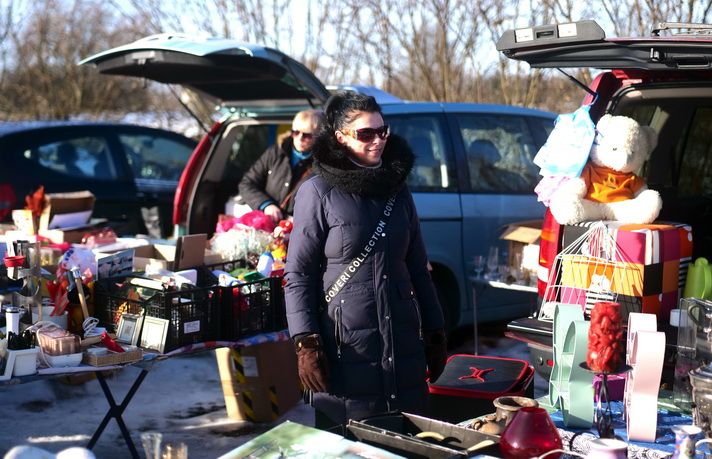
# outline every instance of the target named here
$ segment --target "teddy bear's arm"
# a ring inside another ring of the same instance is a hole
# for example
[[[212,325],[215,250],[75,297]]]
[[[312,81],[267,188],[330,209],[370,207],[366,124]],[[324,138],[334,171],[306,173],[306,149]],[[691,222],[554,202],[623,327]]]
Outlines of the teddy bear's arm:
[[[560,186],[553,194],[550,203],[550,209],[557,222],[561,224],[574,224],[582,221],[595,220],[604,220],[609,218],[609,210],[602,204],[585,199],[587,188],[585,181],[580,178],[572,178]]]
[[[647,188],[646,186],[642,186],[636,193],[635,197],[632,199],[604,204],[610,209],[613,219],[626,223],[649,224],[656,220],[662,207],[662,201],[658,192]]]

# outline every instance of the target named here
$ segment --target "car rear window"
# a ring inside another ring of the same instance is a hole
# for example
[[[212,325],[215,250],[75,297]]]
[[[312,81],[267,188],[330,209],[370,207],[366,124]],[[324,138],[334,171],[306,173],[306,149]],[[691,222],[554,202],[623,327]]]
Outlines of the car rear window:
[[[191,146],[182,143],[168,137],[164,137],[158,134],[142,134],[120,134],[119,138],[127,154],[127,160],[131,167],[135,178],[140,179],[147,179],[177,181],[180,177],[184,167],[193,150]]]
[[[118,176],[116,166],[112,160],[109,148],[106,139],[102,136],[88,136],[71,138],[57,142],[52,142],[38,145],[23,151],[22,156],[24,160],[33,162],[40,166],[53,172],[72,177],[88,177],[100,180],[113,180]]]

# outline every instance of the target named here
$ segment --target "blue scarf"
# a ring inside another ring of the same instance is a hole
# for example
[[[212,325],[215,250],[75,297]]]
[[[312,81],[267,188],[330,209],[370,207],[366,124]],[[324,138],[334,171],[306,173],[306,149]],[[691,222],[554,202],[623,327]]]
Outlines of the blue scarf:
[[[308,158],[311,156],[311,152],[300,152],[293,148],[292,151],[290,158],[290,163],[291,167],[294,167],[299,162]]]

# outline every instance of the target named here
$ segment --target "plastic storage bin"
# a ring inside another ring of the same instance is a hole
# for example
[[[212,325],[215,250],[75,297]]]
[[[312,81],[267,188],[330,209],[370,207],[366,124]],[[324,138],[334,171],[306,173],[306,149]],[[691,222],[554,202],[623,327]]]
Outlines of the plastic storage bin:
[[[221,288],[217,284],[217,280],[208,269],[199,268],[197,286],[184,287],[180,289],[160,287],[160,283],[139,281],[144,285],[136,285],[132,278],[143,279],[139,276],[128,276],[104,279],[97,281],[95,289],[95,309],[101,325],[114,332],[123,313],[139,314],[169,320],[169,324],[164,353],[188,345],[217,339],[220,329]]]
[[[395,412],[369,417],[359,421],[349,420],[347,425],[348,435],[360,441],[374,445],[399,455],[410,458],[447,458],[470,457],[474,454],[499,454],[498,437],[439,421],[412,414]],[[466,450],[487,440],[492,444],[472,452]],[[444,441],[433,441],[440,438]],[[424,434],[424,438],[417,437]]]
[[[284,299],[284,294],[281,277],[271,277],[231,287],[222,287],[221,338],[227,340],[236,340],[257,334],[282,330],[287,327]]]

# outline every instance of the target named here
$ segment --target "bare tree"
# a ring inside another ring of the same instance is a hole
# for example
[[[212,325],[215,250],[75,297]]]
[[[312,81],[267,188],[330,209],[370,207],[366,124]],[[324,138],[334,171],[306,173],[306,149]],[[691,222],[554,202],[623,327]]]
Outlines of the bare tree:
[[[704,1],[654,0],[603,0],[601,3],[605,16],[601,18],[609,20],[617,36],[635,36],[648,35],[653,27],[662,22],[688,22],[709,23],[712,5],[710,0]]]
[[[136,38],[141,35],[131,22],[115,22],[111,12],[105,8],[101,2],[92,0],[75,0],[70,3],[56,0],[48,0],[40,4],[31,6],[24,17],[15,24],[9,35],[8,40],[12,47],[12,68],[6,71],[2,89],[3,97],[0,103],[0,112],[4,118],[64,119],[79,113],[121,109],[126,110],[137,110],[145,107],[148,101],[137,89],[142,82],[130,82],[125,79],[101,77],[92,69],[78,66],[77,62],[82,58],[115,45],[129,38]]]
[[[366,75],[372,84],[381,80],[386,88],[406,99],[450,101],[473,98],[465,92],[467,80],[473,77],[475,48],[477,43],[477,25],[465,0],[396,0],[382,1],[370,0],[365,2],[350,1],[353,34],[352,51],[349,55],[351,67]]]
[[[5,77],[6,71],[8,67],[8,54],[10,51],[7,45],[8,41],[7,39],[11,32],[13,25],[13,19],[15,14],[14,9],[14,1],[8,1],[4,9],[0,10],[0,86],[2,88]]]
[[[180,7],[166,8],[163,0],[47,0],[38,5],[10,0],[4,1],[0,15],[0,118],[65,118],[81,112],[97,113],[108,110],[175,109],[173,98],[163,96],[166,90],[136,79],[99,76],[94,69],[76,66],[78,60],[94,53],[153,33],[190,31],[262,44],[280,49],[306,65],[324,82],[373,84],[408,100],[491,102],[541,107],[561,111],[580,103],[582,91],[556,72],[533,70],[526,64],[507,59],[493,49],[504,30],[531,25],[570,22],[589,16],[618,36],[647,34],[658,21],[710,22],[712,0],[699,1],[649,0],[604,0],[598,4],[583,5],[573,0],[326,0],[295,4],[287,0],[182,0]],[[586,83],[592,78],[588,70],[568,69],[569,73]],[[192,106],[194,97],[183,96]],[[202,110],[206,115],[212,107]]]

